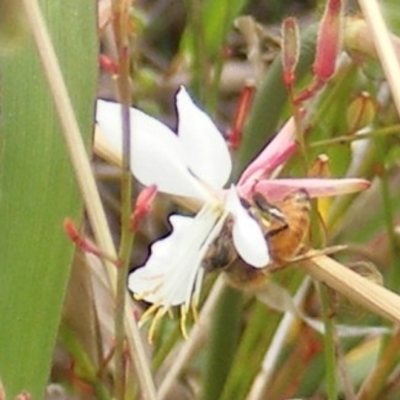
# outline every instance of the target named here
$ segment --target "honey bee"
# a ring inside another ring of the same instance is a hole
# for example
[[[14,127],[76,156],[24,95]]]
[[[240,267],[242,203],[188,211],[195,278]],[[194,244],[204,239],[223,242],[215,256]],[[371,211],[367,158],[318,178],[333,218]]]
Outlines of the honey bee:
[[[232,237],[232,220],[228,219],[220,235],[210,246],[202,265],[208,271],[220,270],[224,272],[228,283],[235,288],[244,289],[255,289],[263,285],[267,279],[270,271],[290,263],[303,249],[310,226],[310,215],[311,205],[309,196],[306,190],[298,190],[283,198],[281,201],[271,204],[259,193],[255,193],[251,203],[246,204],[249,213],[258,221],[268,245],[271,259],[271,263],[264,268],[254,268],[243,261],[236,251]]]

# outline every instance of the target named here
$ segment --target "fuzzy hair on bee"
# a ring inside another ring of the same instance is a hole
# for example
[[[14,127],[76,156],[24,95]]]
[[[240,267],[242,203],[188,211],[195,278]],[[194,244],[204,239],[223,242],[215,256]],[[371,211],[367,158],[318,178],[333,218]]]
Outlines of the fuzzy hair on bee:
[[[310,227],[310,220],[311,204],[309,194],[304,190],[298,190],[286,196],[283,200],[276,203],[268,210],[263,208],[262,211],[271,215],[269,228],[265,236],[268,243],[271,257],[275,263],[282,264],[290,262],[291,259],[299,254],[304,246]],[[276,214],[277,209],[283,218],[273,217],[272,211]]]
[[[268,273],[267,268],[255,268],[247,264],[238,254],[233,243],[232,234],[232,229],[233,221],[228,219],[219,236],[210,246],[202,263],[202,267],[208,272],[218,271],[223,272],[227,282],[230,286],[240,290],[246,290],[255,289],[263,284],[266,280]]]
[[[309,196],[306,190],[296,190],[286,196],[280,201],[273,204],[269,203],[261,193],[254,193],[251,203],[246,205],[249,213],[259,224],[267,242],[272,262],[264,268],[255,268],[244,262],[237,253],[232,240],[232,220],[228,219],[220,235],[210,246],[203,262],[203,267],[208,271],[222,270],[229,284],[236,288],[244,290],[248,289],[252,290],[263,285],[268,278],[270,270],[287,264],[302,251],[310,228],[310,215],[311,205]]]

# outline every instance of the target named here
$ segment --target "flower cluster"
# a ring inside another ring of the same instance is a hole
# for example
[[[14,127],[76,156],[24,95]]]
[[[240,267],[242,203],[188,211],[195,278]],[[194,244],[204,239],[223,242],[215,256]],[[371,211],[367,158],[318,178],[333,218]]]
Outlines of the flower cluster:
[[[173,230],[170,235],[154,243],[151,248],[151,254],[144,266],[130,274],[128,286],[138,297],[152,303],[151,312],[157,310],[156,319],[162,316],[173,306],[181,305],[182,315],[186,315],[192,304],[192,299],[198,299],[204,273],[201,262],[209,246],[219,235],[228,217],[233,220],[232,237],[237,252],[244,261],[255,268],[265,268],[270,262],[268,247],[258,224],[248,213],[240,202],[240,198],[250,200],[255,184],[258,191],[271,201],[278,200],[297,189],[305,189],[311,197],[334,195],[362,190],[368,186],[368,182],[358,179],[268,179],[272,172],[295,152],[296,147],[294,122],[291,118],[272,141],[246,169],[236,184],[225,188],[232,171],[232,163],[228,148],[223,137],[209,117],[195,105],[183,86],[176,96],[178,119],[177,134],[172,131],[162,123],[134,108],[130,108],[131,140],[131,166],[133,175],[145,186],[156,185],[160,192],[196,199],[202,204],[200,211],[194,216],[170,215],[169,220]],[[118,154],[122,153],[121,109],[118,104],[99,100],[97,104],[97,122],[108,143]]]

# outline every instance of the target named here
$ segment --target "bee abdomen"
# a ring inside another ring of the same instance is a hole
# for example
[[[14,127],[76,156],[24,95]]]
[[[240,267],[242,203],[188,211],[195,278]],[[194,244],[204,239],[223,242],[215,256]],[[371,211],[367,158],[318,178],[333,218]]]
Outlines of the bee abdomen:
[[[267,268],[255,268],[247,264],[239,258],[224,269],[224,275],[227,283],[230,286],[240,290],[253,290],[258,288],[265,284],[266,280],[268,279],[268,275]]]

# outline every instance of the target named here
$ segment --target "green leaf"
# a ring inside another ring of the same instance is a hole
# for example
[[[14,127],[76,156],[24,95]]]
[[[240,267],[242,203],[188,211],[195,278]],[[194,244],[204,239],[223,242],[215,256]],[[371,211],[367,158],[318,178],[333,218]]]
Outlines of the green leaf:
[[[247,2],[246,0],[221,0],[217,1],[211,0],[207,0],[202,3],[201,8],[202,19],[201,21],[204,32],[204,43],[206,52],[209,58],[221,57],[221,50],[228,33],[232,27],[234,19],[237,17]],[[182,38],[182,44],[184,48],[189,54],[191,57],[196,52],[194,34],[198,34],[198,32],[194,33],[193,28],[189,24]]]
[[[0,376],[10,399],[23,390],[30,392],[34,399],[42,399],[49,374],[52,356],[74,249],[63,230],[63,220],[67,216],[77,220],[82,212],[82,203],[67,154],[56,112],[49,93],[34,45],[28,38],[15,51],[0,58],[1,89],[0,217],[0,344]],[[43,0],[41,4],[77,116],[87,144],[91,136],[97,65],[95,4],[91,1],[73,0],[66,2]]]

